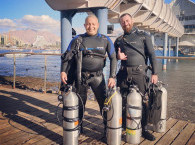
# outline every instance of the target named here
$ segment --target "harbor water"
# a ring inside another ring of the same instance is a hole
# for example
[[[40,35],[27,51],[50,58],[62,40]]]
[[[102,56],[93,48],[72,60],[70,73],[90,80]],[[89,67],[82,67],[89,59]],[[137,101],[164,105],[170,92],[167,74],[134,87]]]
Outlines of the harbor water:
[[[184,120],[190,120],[191,122],[195,122],[195,93],[195,60],[179,60],[177,63],[175,60],[167,61],[167,70],[162,70],[162,60],[158,60],[158,70],[159,80],[164,83],[168,93],[168,117],[178,118]],[[41,55],[30,55],[32,56],[18,57],[16,59],[16,76],[29,76],[41,78],[44,78],[44,73],[45,57]],[[51,56],[47,56],[47,81],[56,82],[60,82],[60,56],[55,56],[49,55]],[[7,57],[3,56],[5,57],[0,57],[0,75],[7,76],[13,76],[13,57]],[[109,74],[109,67],[107,61],[107,66],[105,67],[104,72],[107,79]],[[162,52],[156,52],[156,56],[162,56]],[[6,52],[5,50],[0,50],[0,54]]]

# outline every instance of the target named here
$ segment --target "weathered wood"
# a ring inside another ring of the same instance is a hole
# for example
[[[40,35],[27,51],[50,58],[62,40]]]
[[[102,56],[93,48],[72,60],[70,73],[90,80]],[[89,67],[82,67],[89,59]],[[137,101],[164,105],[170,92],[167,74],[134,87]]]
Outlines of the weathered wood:
[[[187,144],[188,145],[194,145],[195,143],[195,134],[193,133],[192,137],[190,139]]]
[[[177,137],[173,142],[172,145],[179,145],[177,144],[183,145],[187,143],[187,142],[193,134],[195,130],[195,125],[191,123],[188,123],[188,124]]]
[[[153,134],[156,138],[156,140],[154,141],[145,140],[140,144],[143,145],[153,145],[157,142],[158,142],[159,139],[172,127],[177,123],[177,120],[172,118],[169,118],[167,121],[166,132],[164,133],[158,133],[154,132]]]
[[[161,139],[156,143],[159,145],[165,145],[166,144],[167,145],[171,143],[176,137],[183,129],[186,125],[187,122],[183,121],[179,121],[175,124],[177,125],[174,125]]]
[[[0,86],[0,96],[3,97],[0,108],[0,145],[25,144],[35,144],[39,145],[58,144],[63,144],[63,131],[62,127],[58,124],[55,113],[56,109],[57,101],[57,95],[49,94],[45,94],[34,92],[30,93],[26,91],[17,89],[13,90]],[[190,145],[195,144],[195,140],[194,129],[195,124],[184,121],[169,118],[167,121],[167,127],[165,133],[161,133],[151,132],[156,138],[155,142],[149,141],[141,137],[141,145],[166,144],[174,144],[172,145],[181,144],[186,144]],[[86,106],[85,117],[83,121],[84,133],[80,135],[79,139],[79,143],[84,145],[89,144],[96,144],[105,145],[106,141],[103,133],[104,129],[103,120],[101,115],[100,115],[98,103],[95,101],[89,101],[88,99]],[[129,145],[125,141],[125,134],[122,137],[122,144]],[[61,112],[61,105],[59,111],[59,118],[62,119]],[[9,119],[11,121],[12,127],[9,123]],[[16,110],[15,115],[13,110]],[[11,112],[6,112],[7,109]],[[11,114],[5,114],[7,113],[13,113]],[[123,130],[123,134],[125,133]]]

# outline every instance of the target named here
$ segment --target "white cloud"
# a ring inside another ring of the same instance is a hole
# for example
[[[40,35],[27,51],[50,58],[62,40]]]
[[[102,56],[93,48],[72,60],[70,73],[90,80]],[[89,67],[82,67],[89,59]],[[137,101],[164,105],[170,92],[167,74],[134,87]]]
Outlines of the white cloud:
[[[48,31],[52,33],[57,34],[59,37],[60,35],[60,21],[58,20],[56,20],[47,15],[36,16],[30,15],[25,15],[23,18],[19,19],[12,20],[10,19],[0,19],[0,33],[2,32],[6,32],[12,30],[17,30],[32,29],[42,31]],[[82,26],[73,26],[76,31],[78,35],[79,34],[85,33],[85,29],[82,23],[83,23],[84,23],[84,18],[82,17],[83,19],[81,24],[80,22],[80,25]],[[119,25],[115,25],[114,33],[112,34],[117,36],[124,32],[123,31]],[[82,15],[79,15],[74,17],[74,21],[78,21],[77,19]]]
[[[12,20],[8,19],[0,19],[0,32],[3,31],[7,30],[26,29],[33,29],[43,31],[48,31],[59,35],[60,33],[60,21],[55,20],[49,16],[48,15],[36,16],[30,15],[26,15],[21,19]]]
[[[0,19],[0,28],[12,28],[16,26],[16,24],[14,23],[15,22],[9,19]]]
[[[60,21],[58,21],[53,19],[49,16],[45,15],[39,16],[25,15],[22,19],[18,21],[20,24],[26,26],[28,28],[37,30],[46,31],[47,31],[58,34],[60,33]]]

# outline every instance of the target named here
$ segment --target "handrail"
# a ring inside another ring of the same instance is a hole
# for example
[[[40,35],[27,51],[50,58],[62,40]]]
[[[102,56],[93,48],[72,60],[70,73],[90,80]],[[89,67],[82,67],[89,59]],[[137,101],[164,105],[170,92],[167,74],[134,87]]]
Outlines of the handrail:
[[[43,83],[44,93],[46,93],[47,87],[46,89],[47,85],[46,87],[47,77],[47,56],[50,55],[59,56],[62,54],[50,53],[52,54],[48,53],[31,53],[25,52],[27,53],[17,52],[10,52],[8,53],[2,53],[1,52],[0,57],[4,57],[7,54],[13,54],[14,61],[13,65],[14,64],[13,72],[14,70],[13,74],[14,72],[13,77],[13,89],[15,89],[15,85],[16,81],[15,82],[16,76],[16,55],[14,54],[23,54],[38,55],[44,55],[45,59],[44,72],[44,85]],[[169,59],[184,60],[195,60],[195,57],[178,57],[170,56],[172,57],[162,56],[156,56],[157,59]]]
[[[19,52],[11,52],[7,53],[2,53],[1,52],[0,57],[7,55],[5,54],[23,54],[38,55],[53,55],[60,56],[63,54],[49,53],[33,53],[25,52],[27,53],[23,52],[25,53]],[[195,57],[178,57],[180,56],[176,57],[170,56],[171,57],[165,56],[156,56],[157,59],[178,59],[185,60],[183,59],[188,60],[195,60]]]
[[[7,54],[25,54],[29,55],[27,54],[32,55],[57,55],[59,56],[63,55],[59,53],[60,54],[56,53],[38,53],[24,52],[8,52],[6,53],[0,53],[0,57],[5,56]]]

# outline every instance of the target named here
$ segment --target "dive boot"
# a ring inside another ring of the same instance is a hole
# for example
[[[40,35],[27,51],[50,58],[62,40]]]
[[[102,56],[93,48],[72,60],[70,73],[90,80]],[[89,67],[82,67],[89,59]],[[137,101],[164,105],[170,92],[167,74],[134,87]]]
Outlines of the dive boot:
[[[152,135],[149,131],[145,130],[143,131],[142,132],[142,137],[143,137],[148,140],[153,141],[156,139],[154,135]]]

